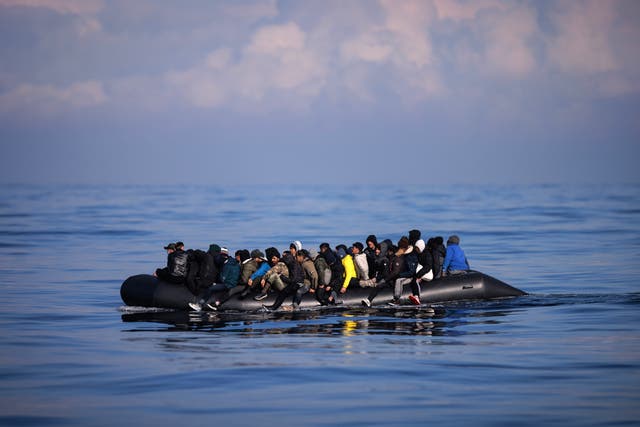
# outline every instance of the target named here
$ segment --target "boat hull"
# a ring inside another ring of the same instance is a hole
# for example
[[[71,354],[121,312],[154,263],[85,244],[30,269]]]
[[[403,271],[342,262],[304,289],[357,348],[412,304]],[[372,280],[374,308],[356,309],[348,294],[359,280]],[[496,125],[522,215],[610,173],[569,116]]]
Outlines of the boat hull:
[[[475,271],[471,271],[464,274],[445,277],[421,285],[421,303],[436,303],[465,300],[484,300],[522,296],[525,292],[483,273]],[[189,304],[198,300],[185,286],[172,284],[162,281],[151,275],[136,275],[130,277],[123,282],[120,292],[123,302],[129,306],[153,307],[186,310],[190,309]],[[272,293],[262,301],[256,301],[250,296],[241,300],[237,295],[232,296],[223,306],[225,310],[254,311],[261,309],[263,304],[268,305],[273,304],[276,295]],[[369,295],[372,288],[350,287],[346,293],[340,296],[343,305],[348,306],[361,305],[361,301]],[[393,287],[382,288],[374,301],[374,305],[380,305],[389,302],[393,299]],[[303,296],[300,307],[305,308],[320,307],[313,293],[308,293]],[[408,285],[403,288],[402,298],[405,299],[412,293]],[[285,301],[285,305],[291,302],[291,297]]]

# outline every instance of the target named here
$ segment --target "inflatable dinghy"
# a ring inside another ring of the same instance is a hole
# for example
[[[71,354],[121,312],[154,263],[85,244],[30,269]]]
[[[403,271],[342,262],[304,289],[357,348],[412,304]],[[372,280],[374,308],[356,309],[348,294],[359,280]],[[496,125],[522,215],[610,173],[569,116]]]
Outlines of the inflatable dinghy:
[[[475,271],[470,271],[464,274],[449,276],[421,284],[421,303],[435,303],[465,300],[485,300],[521,296],[527,294],[522,291],[488,275]],[[130,277],[123,282],[120,292],[123,302],[129,306],[152,307],[186,310],[190,310],[189,303],[194,303],[198,300],[185,286],[172,284],[162,281],[151,275],[136,275]],[[252,311],[260,310],[263,305],[272,305],[276,297],[276,293],[271,292],[263,301],[255,301],[252,294],[241,300],[237,294],[233,296],[221,306],[221,310]],[[351,286],[346,293],[339,296],[344,306],[360,306],[362,299],[367,298],[371,289],[367,287],[355,287]],[[390,302],[393,298],[393,287],[382,288],[372,304],[381,305]],[[300,308],[309,308],[320,307],[320,304],[312,293],[306,293],[300,304]],[[410,286],[406,285],[403,291],[403,301],[411,294]],[[290,304],[293,297],[288,297],[283,304]]]

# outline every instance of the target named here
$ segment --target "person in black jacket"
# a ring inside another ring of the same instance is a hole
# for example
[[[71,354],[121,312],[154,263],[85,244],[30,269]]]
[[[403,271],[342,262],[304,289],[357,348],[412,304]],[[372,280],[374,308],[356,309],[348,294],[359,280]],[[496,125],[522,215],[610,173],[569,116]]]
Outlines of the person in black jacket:
[[[161,269],[157,269],[153,275],[164,281],[175,284],[184,284],[188,273],[188,254],[183,250],[177,248],[175,243],[171,243],[164,247],[167,252],[167,266]]]
[[[289,276],[281,275],[280,278],[286,285],[284,289],[279,292],[274,303],[269,306],[263,305],[263,307],[269,310],[277,310],[282,304],[287,297],[296,295],[297,290],[304,286],[305,273],[300,263],[296,259],[290,251],[283,252],[282,261],[287,267],[289,272]]]
[[[443,237],[439,236],[428,240],[427,247],[430,252],[431,252],[433,260],[433,269],[434,279],[439,279],[442,275],[442,268],[446,254],[446,249],[444,245]]]
[[[412,288],[412,295],[408,298],[414,305],[420,305],[420,288],[421,282],[429,281],[433,279],[433,258],[431,252],[426,249],[425,243],[422,239],[416,241],[413,251],[417,253],[418,261],[418,268],[415,273],[415,284]]]
[[[328,243],[325,242],[320,244],[320,256],[325,260],[331,271],[331,280],[328,285],[319,288],[317,297],[321,303],[324,305],[337,303],[337,295],[343,284],[344,268],[339,257],[330,247]]]

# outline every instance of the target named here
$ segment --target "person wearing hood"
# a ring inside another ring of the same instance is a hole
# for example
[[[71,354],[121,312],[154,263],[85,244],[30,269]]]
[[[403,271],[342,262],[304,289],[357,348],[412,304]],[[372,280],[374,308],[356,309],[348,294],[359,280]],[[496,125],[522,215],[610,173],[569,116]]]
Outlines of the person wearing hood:
[[[398,243],[398,251],[395,256],[402,258],[403,269],[398,275],[394,282],[394,298],[390,305],[397,305],[400,301],[404,286],[408,284],[411,285],[412,293],[412,298],[409,299],[415,304],[416,299],[419,306],[420,289],[416,286],[415,277],[416,270],[418,263],[418,259],[417,254],[413,251],[414,247],[410,243],[409,238],[403,236]]]
[[[412,248],[413,247],[417,241],[421,239],[421,233],[420,231],[416,229],[412,229],[411,231],[410,229],[408,236],[409,244]]]
[[[217,293],[222,293],[217,297],[210,297],[206,299],[205,304],[212,309],[216,309],[221,299],[228,299],[230,290],[237,286],[240,275],[240,266],[234,257],[230,257],[228,249],[222,246],[214,261],[214,262],[221,267],[220,272],[219,282],[211,286],[208,291],[209,295],[213,295]],[[189,306],[196,311],[202,311],[202,300],[197,303],[189,303]]]
[[[249,271],[254,270],[253,271],[246,280],[246,286],[239,297],[239,299],[245,299],[251,292],[256,290],[259,286],[262,278],[266,272],[271,268],[267,261],[263,252],[258,249],[253,249],[250,254],[251,262],[250,260],[251,266],[247,265],[246,270],[243,268],[241,275],[241,280],[245,280],[245,273],[249,273]],[[255,266],[255,270],[252,269]]]
[[[432,255],[433,261],[433,265],[434,279],[442,278],[442,268],[446,254],[446,249],[444,245],[444,239],[440,236],[432,238],[427,242],[427,246]]]
[[[293,256],[295,259],[297,255],[297,254],[302,248],[302,243],[298,240],[295,241],[291,243],[290,242],[289,250]]]
[[[358,277],[355,266],[353,256],[349,254],[346,246],[342,244],[336,247],[336,253],[341,261],[344,270],[343,277],[342,285],[339,291],[340,293],[344,294],[352,283],[358,283]]]
[[[368,263],[369,279],[373,279],[376,274],[376,248],[378,245],[377,237],[371,233],[366,239],[365,244],[366,246],[362,252],[366,255],[366,258]]]
[[[305,276],[304,271],[301,265],[290,251],[284,251],[282,258],[282,263],[286,265],[288,271],[288,275],[281,274],[280,278],[286,286],[281,290],[279,290],[274,303],[269,306],[263,305],[264,308],[271,311],[276,310],[280,307],[287,297],[295,295],[299,289],[304,288],[304,280]],[[294,309],[298,306],[300,301],[293,301]]]
[[[262,290],[261,294],[254,297],[255,300],[260,301],[267,297],[269,290],[273,288],[281,292],[286,286],[280,276],[288,276],[289,273],[288,268],[281,260],[281,256],[278,250],[274,246],[266,249],[266,256],[271,268],[265,273],[260,282]]]
[[[372,288],[368,297],[362,300],[362,305],[367,307],[371,306],[374,299],[381,290],[388,287],[394,286],[394,300],[389,305],[397,305],[399,297],[395,297],[396,291],[395,282],[406,269],[406,265],[403,257],[402,256],[408,247],[408,239],[404,237],[398,241],[398,247],[389,244],[387,251],[388,261],[388,268],[383,274],[381,279],[377,280],[376,287]],[[386,240],[382,243],[388,244],[388,242]]]
[[[337,304],[337,292],[342,288],[344,273],[344,268],[340,259],[336,253],[332,251],[328,243],[324,242],[320,245],[320,256],[324,258],[331,271],[331,282],[323,288],[319,289],[318,297],[322,304]]]
[[[460,240],[457,235],[452,235],[448,238],[447,243],[446,254],[443,265],[443,275],[451,275],[462,274],[470,269],[465,253],[459,246]]]
[[[415,285],[412,285],[412,295],[408,298],[414,305],[420,305],[420,286],[422,282],[427,282],[433,280],[433,259],[430,251],[426,249],[425,243],[421,238],[415,242],[414,251],[417,255],[418,264],[416,269],[415,278]]]

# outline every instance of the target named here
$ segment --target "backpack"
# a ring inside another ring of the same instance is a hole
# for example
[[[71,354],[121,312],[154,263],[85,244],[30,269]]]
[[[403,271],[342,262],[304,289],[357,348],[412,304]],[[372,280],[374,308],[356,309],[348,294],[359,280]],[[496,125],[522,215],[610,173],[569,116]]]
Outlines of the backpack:
[[[400,277],[409,277],[413,278],[416,272],[417,272],[417,268],[419,264],[417,255],[414,250],[410,253],[403,255],[405,263],[405,269],[400,275]]]

